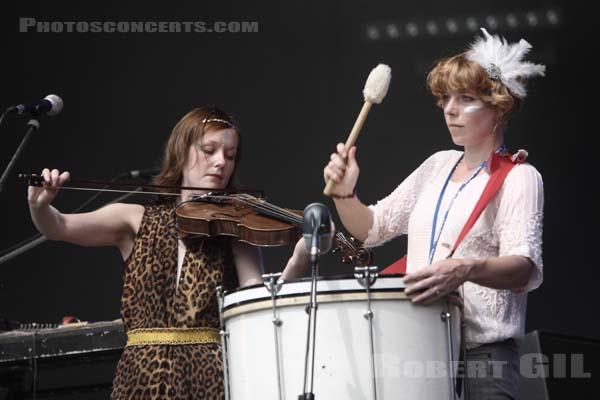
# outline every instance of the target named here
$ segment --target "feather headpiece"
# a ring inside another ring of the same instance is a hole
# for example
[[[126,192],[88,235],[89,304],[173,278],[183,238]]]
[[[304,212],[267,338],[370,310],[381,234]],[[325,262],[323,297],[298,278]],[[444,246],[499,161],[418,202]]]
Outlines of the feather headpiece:
[[[516,96],[520,98],[526,97],[526,90],[522,79],[538,75],[544,76],[545,70],[545,66],[541,64],[535,64],[526,61],[522,61],[533,46],[523,39],[516,43],[509,44],[505,39],[495,35],[490,35],[485,28],[480,28],[485,37],[478,37],[471,46],[467,54],[468,59],[477,63],[485,69],[490,79],[495,80],[499,80]]]

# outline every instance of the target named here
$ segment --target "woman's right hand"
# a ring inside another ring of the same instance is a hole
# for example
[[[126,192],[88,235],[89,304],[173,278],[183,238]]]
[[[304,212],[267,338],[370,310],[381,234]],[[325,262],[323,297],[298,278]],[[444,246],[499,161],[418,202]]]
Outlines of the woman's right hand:
[[[45,179],[42,187],[34,186],[29,186],[28,191],[28,201],[32,207],[37,207],[51,204],[56,196],[59,189],[62,185],[70,179],[70,175],[67,171],[60,173],[56,168],[51,171],[47,167],[42,171],[41,176]]]
[[[359,168],[355,158],[356,148],[355,146],[351,147],[349,151],[346,151],[344,143],[338,143],[337,148],[337,152],[332,154],[329,162],[324,169],[324,179],[326,184],[331,179],[335,184],[331,194],[341,196],[347,196],[353,193],[359,174]]]

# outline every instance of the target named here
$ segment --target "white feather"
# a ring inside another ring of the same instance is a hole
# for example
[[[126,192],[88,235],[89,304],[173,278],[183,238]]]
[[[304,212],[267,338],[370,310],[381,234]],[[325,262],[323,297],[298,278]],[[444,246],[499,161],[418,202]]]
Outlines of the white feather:
[[[379,104],[386,95],[388,90],[391,79],[391,69],[388,65],[382,64],[378,64],[370,73],[367,79],[363,92],[364,100],[372,103]]]
[[[545,70],[545,66],[540,64],[535,64],[528,62],[522,60],[529,52],[532,47],[526,40],[522,39],[517,43],[509,44],[505,39],[495,35],[490,35],[485,28],[480,28],[485,36],[477,38],[470,48],[467,54],[468,59],[477,63],[487,70],[493,64],[500,69],[500,81],[516,96],[522,98],[526,97],[526,90],[522,80],[534,76],[544,76]]]

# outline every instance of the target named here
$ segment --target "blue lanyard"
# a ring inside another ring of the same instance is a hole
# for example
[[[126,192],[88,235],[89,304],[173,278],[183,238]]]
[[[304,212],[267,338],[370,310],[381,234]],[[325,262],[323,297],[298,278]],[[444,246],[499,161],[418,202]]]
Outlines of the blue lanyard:
[[[456,163],[450,172],[442,188],[439,196],[434,214],[431,233],[429,255],[428,260],[428,264],[432,264],[435,252],[449,213],[455,200],[467,184],[476,177],[479,173],[487,164],[487,159],[483,161],[478,167],[460,186],[452,198],[443,218],[437,238],[435,236],[437,221],[438,216],[441,204],[443,198],[448,184],[453,174],[461,160],[464,158],[464,153]],[[505,150],[505,146],[501,145],[495,152],[497,154]]]

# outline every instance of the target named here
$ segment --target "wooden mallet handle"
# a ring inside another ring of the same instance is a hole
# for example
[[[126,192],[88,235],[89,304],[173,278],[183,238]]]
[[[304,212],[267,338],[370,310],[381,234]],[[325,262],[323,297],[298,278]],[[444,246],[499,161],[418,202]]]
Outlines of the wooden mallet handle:
[[[345,144],[346,152],[354,145],[366,118],[368,113],[370,110],[372,103],[368,101],[365,101],[357,119],[351,131]],[[328,180],[328,181],[322,193],[329,197],[335,184],[334,180]]]

